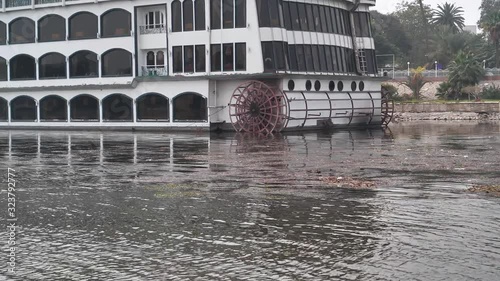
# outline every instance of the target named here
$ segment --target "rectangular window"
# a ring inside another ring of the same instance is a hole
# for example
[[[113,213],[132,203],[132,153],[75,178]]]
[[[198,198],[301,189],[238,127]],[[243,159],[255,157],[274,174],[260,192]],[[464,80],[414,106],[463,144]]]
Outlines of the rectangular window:
[[[304,31],[315,31],[314,21],[313,10],[312,5],[310,4],[305,4],[306,8],[307,20],[308,25],[307,29],[301,29]]]
[[[330,7],[325,7],[324,11],[325,11],[326,20],[327,30],[328,33],[333,33],[332,19],[331,16]]]
[[[236,43],[235,46],[235,60],[236,58],[235,66],[235,70],[238,71],[246,71],[246,43]]]
[[[194,72],[194,55],[193,46],[184,46],[184,72],[190,73]]]
[[[290,6],[288,1],[284,1],[286,2],[283,2],[283,13],[285,28],[288,30],[292,30],[292,24],[290,14]]]
[[[269,14],[269,2],[266,0],[257,0],[256,5],[257,3],[257,9],[259,22],[259,26],[262,27],[269,27],[271,26]]]
[[[337,16],[335,12],[336,9],[332,7],[330,7],[330,11],[332,23],[332,29],[334,34],[338,34],[339,33],[338,29]]]
[[[319,56],[320,66],[321,72],[326,72],[328,71],[326,61],[325,47],[324,45],[320,45],[319,47],[318,45],[319,51]]]
[[[332,59],[334,72],[337,73],[341,72],[340,71],[339,65],[338,62],[338,55],[336,51],[337,47],[333,46],[330,47],[331,51]]]
[[[347,58],[345,48],[341,47],[340,48],[340,58],[342,70],[342,72],[347,73]]]
[[[236,0],[235,3],[235,12],[236,28],[245,28],[247,24],[246,13],[246,0]]]
[[[326,7],[324,6],[320,6],[319,9],[320,15],[321,27],[321,31],[325,33],[327,33],[328,32],[326,16],[325,11]]]
[[[269,2],[269,11],[271,27],[281,27],[280,14],[280,12],[278,0],[264,0],[268,2]]]
[[[309,30],[307,17],[306,12],[306,5],[303,3],[297,3],[297,5],[299,16],[300,26],[300,30],[305,31]]]
[[[231,44],[223,44],[223,70],[226,71],[234,71],[234,60],[233,43],[229,43]]]
[[[225,29],[234,28],[234,24],[233,20],[234,14],[233,0],[223,0],[223,28]]]
[[[327,68],[328,72],[334,72],[333,65],[333,59],[331,54],[331,50],[330,46],[323,46],[325,50],[325,59],[327,64]]]
[[[173,72],[176,73],[182,73],[183,71],[183,60],[182,47],[180,46],[176,46],[174,47],[173,48]]]
[[[301,27],[300,26],[300,19],[298,10],[296,2],[286,2],[289,3],[290,13],[290,18],[292,26],[292,30],[298,31]]]
[[[274,55],[276,64],[276,69],[279,70],[286,70],[285,56],[283,46],[283,42],[273,42]]]
[[[346,33],[347,35],[352,36],[351,21],[350,16],[350,12],[346,11],[344,11],[345,15],[345,19],[346,19],[345,23]]]
[[[297,71],[299,70],[297,62],[297,56],[296,49],[295,45],[289,45],[288,49],[289,51],[289,56],[290,70],[293,71]]]
[[[206,72],[206,60],[205,49],[205,45],[199,45],[195,46],[195,57],[196,67],[195,71],[198,72]]]
[[[320,62],[319,59],[319,52],[317,44],[312,46],[312,51],[314,67],[314,71],[317,72],[321,72]]]
[[[223,0],[210,0],[211,2],[210,1],[211,19],[210,17],[211,26],[210,26],[212,30],[217,29],[221,29],[221,1]]]
[[[354,13],[353,15],[355,31],[357,37],[362,37],[361,32],[362,34],[361,30],[360,17],[360,13]]]
[[[303,72],[307,71],[305,60],[304,45],[296,45],[297,63],[298,70]]]
[[[316,32],[321,32],[321,27],[319,11],[319,6],[317,5],[313,5],[313,9],[314,23],[314,27]]]
[[[304,45],[305,61],[306,67],[306,71],[309,72],[314,72],[314,65],[313,60],[312,49],[311,45]]]
[[[195,3],[195,30],[205,30],[205,19],[206,21],[205,14],[205,1],[203,0],[197,0]]]
[[[273,43],[271,42],[262,42],[262,48],[264,64],[264,71],[267,72],[271,72],[275,71],[276,67],[275,66],[274,56],[273,47]]]
[[[337,31],[339,32],[336,34],[343,34],[341,18],[341,13],[339,9],[335,8],[335,14],[337,26]]]
[[[217,72],[221,71],[221,45],[219,44],[212,44],[211,47],[211,71],[213,72]]]

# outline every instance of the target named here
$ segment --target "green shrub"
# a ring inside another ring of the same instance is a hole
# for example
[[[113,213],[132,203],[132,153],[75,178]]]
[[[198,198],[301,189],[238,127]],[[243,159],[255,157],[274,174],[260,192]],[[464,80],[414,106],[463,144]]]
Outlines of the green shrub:
[[[483,88],[479,95],[482,99],[500,99],[500,86],[498,87],[494,85],[489,85],[491,86],[485,87]]]

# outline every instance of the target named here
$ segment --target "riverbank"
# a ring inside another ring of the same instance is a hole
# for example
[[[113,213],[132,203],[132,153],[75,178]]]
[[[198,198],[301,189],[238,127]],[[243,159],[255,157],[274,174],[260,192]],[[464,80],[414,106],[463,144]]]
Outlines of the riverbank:
[[[396,103],[394,107],[394,117],[393,119],[395,122],[421,120],[441,120],[443,121],[456,120],[460,121],[465,120],[500,120],[500,102],[422,102],[420,103]]]
[[[483,112],[479,113],[473,112],[394,112],[393,122],[416,121],[434,120],[439,121],[471,121],[475,120],[480,121],[480,120],[489,121],[500,121],[500,113],[493,113]]]

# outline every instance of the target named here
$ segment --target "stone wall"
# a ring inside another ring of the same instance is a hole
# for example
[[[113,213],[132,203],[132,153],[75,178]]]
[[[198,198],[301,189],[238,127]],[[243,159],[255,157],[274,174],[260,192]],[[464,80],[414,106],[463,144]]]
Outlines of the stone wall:
[[[481,113],[500,113],[500,103],[494,102],[481,102],[459,103],[424,103],[395,103],[395,112],[402,113],[427,113],[450,112],[458,112]]]

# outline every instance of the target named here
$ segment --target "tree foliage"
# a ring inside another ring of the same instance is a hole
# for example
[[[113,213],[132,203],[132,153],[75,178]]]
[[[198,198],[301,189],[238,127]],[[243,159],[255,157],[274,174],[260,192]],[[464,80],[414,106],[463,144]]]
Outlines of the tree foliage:
[[[480,62],[477,58],[473,53],[469,52],[460,51],[453,62],[450,64],[449,69],[450,73],[448,79],[448,81],[451,87],[456,94],[460,94],[464,87],[473,86],[477,85],[484,76],[484,70]]]
[[[413,99],[419,100],[421,97],[421,93],[423,86],[429,82],[424,80],[423,71],[426,69],[422,67],[417,67],[419,68],[413,69],[411,71],[411,75],[409,76],[407,81],[401,83],[404,85],[408,87],[412,91]]]
[[[463,16],[464,10],[460,7],[454,5],[456,4],[451,4],[447,2],[446,3],[438,5],[437,9],[433,11],[433,15],[432,22],[433,24],[438,25],[448,26],[452,32],[457,33],[463,30],[465,24],[465,20]]]
[[[481,28],[483,28],[485,32],[489,35],[489,38],[495,47],[495,56],[494,58],[495,66],[498,67],[500,66],[499,58],[500,46],[500,10],[490,13],[482,20],[481,24]]]

